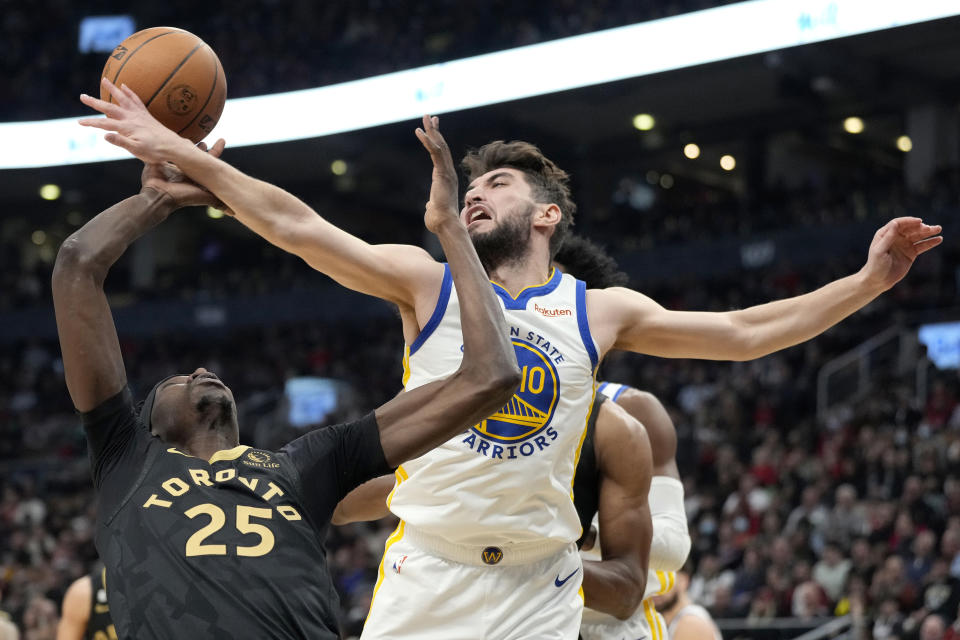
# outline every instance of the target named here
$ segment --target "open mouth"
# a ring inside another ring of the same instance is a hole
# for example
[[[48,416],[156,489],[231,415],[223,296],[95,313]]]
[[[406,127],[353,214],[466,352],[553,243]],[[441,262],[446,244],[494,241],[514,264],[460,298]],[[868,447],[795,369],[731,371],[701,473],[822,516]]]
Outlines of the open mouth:
[[[469,226],[476,222],[483,220],[492,220],[490,213],[486,207],[482,205],[474,205],[467,210],[466,220],[467,222],[467,226]]]

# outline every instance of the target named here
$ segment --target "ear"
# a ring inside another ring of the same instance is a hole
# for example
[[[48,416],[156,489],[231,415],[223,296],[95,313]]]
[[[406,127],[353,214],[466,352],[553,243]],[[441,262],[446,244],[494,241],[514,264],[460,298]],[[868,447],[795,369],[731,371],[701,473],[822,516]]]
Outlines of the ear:
[[[539,210],[534,216],[534,227],[552,227],[557,225],[562,219],[562,213],[558,205],[554,204],[550,204]]]

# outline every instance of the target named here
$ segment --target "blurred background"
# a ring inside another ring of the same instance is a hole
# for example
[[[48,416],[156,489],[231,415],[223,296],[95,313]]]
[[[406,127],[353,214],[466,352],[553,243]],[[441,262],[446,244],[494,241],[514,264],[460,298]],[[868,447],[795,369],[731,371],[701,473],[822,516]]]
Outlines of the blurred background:
[[[456,157],[493,139],[527,139],[569,172],[579,209],[575,230],[603,244],[631,277],[631,286],[673,309],[727,310],[801,293],[859,269],[875,229],[894,216],[915,215],[944,226],[945,245],[921,258],[904,282],[849,320],[811,342],[750,363],[714,363],[610,354],[600,377],[651,391],[666,405],[676,425],[693,544],[690,595],[713,613],[727,638],[866,637],[935,640],[960,636],[960,379],[960,234],[960,18],[949,18],[441,115],[443,131]],[[304,431],[362,415],[400,390],[402,338],[395,308],[343,289],[214,210],[183,210],[130,249],[107,281],[134,394],[142,397],[161,376],[202,365],[220,374],[240,404],[241,442],[275,449]],[[114,17],[136,30],[164,24],[191,30],[215,48],[226,71],[230,98],[310,88],[736,3],[717,0],[556,0],[552,2],[335,0],[134,3],[0,0],[0,63],[7,99],[0,103],[0,122],[81,116],[80,92],[95,93],[106,55],[126,34],[82,30],[90,17]],[[49,292],[52,264],[60,243],[94,214],[139,189],[140,164],[123,161],[0,171],[0,609],[30,638],[50,638],[63,590],[97,560],[91,537],[96,510],[83,437],[64,384]],[[336,224],[371,242],[407,242],[440,253],[421,225],[431,166],[413,134],[416,120],[312,139],[231,149],[223,157],[245,172],[287,188]],[[384,542],[394,521],[333,528],[328,543],[347,638],[361,629]],[[834,619],[845,621],[829,634],[815,631]],[[264,113],[262,128],[284,115]],[[825,12],[840,2],[810,2]]]

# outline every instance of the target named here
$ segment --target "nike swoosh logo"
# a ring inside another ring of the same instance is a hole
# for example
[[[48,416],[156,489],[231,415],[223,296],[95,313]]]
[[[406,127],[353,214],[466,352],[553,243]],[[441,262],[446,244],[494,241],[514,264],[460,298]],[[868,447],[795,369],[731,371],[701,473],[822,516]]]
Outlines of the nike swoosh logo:
[[[555,580],[555,586],[559,588],[563,586],[568,580],[578,573],[579,568],[573,572],[566,577],[561,580],[559,574]]]

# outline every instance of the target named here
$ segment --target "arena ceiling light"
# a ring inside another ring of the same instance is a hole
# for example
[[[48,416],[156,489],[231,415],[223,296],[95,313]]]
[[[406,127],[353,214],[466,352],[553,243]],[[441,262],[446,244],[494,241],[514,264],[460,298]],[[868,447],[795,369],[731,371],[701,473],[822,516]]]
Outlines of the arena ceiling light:
[[[878,2],[874,0],[753,0],[686,14],[315,89],[229,100],[215,134],[226,138],[231,148],[317,137],[417,118],[424,113],[440,114],[688,67],[727,59],[939,19],[960,14],[958,0],[925,0],[918,2]],[[129,157],[125,152],[104,142],[100,131],[77,126],[76,118],[0,124],[0,168],[24,168],[105,161]],[[283,114],[266,121],[263,114]]]

